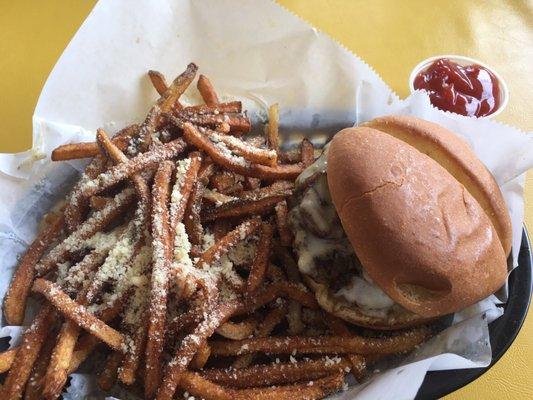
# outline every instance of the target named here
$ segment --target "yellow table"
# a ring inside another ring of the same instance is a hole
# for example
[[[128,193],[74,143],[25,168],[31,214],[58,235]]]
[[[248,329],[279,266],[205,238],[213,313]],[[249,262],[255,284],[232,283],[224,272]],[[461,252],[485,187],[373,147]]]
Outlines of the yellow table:
[[[342,43],[365,60],[402,96],[408,95],[407,78],[412,67],[421,60],[435,54],[461,54],[480,59],[497,69],[506,78],[512,96],[508,108],[498,119],[528,131],[533,130],[533,115],[531,111],[533,100],[533,7],[526,1],[483,1],[415,0],[407,1],[385,0],[379,1],[279,0],[283,5]],[[0,152],[12,152],[25,150],[30,146],[31,116],[42,86],[58,57],[94,4],[94,0],[50,0],[39,2],[26,0],[14,2],[2,0],[0,5],[0,92],[3,100],[0,109]],[[515,343],[497,365],[477,381],[447,397],[447,399],[520,399],[533,398],[533,319],[530,315]],[[526,223],[533,232],[533,174],[529,174],[526,190]]]

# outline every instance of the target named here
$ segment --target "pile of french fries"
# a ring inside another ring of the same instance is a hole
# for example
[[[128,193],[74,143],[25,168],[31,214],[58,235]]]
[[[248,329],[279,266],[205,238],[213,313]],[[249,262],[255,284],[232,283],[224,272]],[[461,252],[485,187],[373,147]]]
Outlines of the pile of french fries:
[[[386,355],[407,352],[429,337],[427,328],[416,328],[385,336],[362,334],[319,308],[314,297],[302,283],[292,250],[292,234],[288,226],[288,200],[293,193],[295,178],[314,161],[314,146],[305,138],[298,149],[284,151],[280,148],[277,105],[271,107],[264,137],[248,135],[252,127],[239,101],[221,102],[209,80],[201,74],[196,85],[206,104],[186,106],[179,99],[195,78],[198,68],[193,63],[169,85],[159,72],[150,71],[148,75],[160,96],[142,123],[126,127],[111,138],[100,128],[93,143],[77,143],[60,146],[51,154],[54,161],[92,158],[61,210],[45,215],[45,226],[23,256],[4,300],[4,316],[10,325],[22,325],[29,296],[36,296],[43,304],[17,346],[0,354],[0,373],[6,373],[0,397],[4,399],[55,399],[60,397],[69,377],[88,357],[105,356],[105,362],[98,372],[98,385],[107,392],[117,383],[145,399],[172,399],[180,391],[205,399],[317,399],[341,389],[347,372],[362,380],[368,363]]]

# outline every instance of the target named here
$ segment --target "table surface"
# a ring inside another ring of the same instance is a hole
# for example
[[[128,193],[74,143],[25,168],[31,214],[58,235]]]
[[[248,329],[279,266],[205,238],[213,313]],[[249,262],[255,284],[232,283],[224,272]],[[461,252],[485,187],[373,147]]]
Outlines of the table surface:
[[[486,1],[412,0],[408,2],[392,0],[368,1],[336,0],[280,0],[281,4],[356,53],[372,66],[400,96],[408,95],[407,78],[413,66],[426,57],[441,54],[461,54],[477,58],[492,66],[506,79],[511,93],[509,106],[497,119],[527,131],[533,131],[533,115],[529,109],[533,101],[533,4],[529,1]],[[0,0],[0,91],[4,100],[0,109],[0,152],[15,152],[27,149],[31,143],[31,117],[41,89],[55,62],[94,4],[95,0],[49,0],[45,2]],[[530,313],[521,332],[513,345],[494,368],[470,385],[450,395],[445,399],[520,399],[533,398],[533,318]],[[533,174],[529,173],[526,185],[526,224],[533,232]]]

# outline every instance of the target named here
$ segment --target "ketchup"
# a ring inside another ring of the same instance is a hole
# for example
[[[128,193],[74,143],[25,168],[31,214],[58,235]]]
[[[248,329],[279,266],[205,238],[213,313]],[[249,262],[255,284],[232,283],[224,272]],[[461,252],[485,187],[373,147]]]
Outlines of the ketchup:
[[[447,59],[438,59],[427,68],[418,74],[414,81],[414,89],[425,89],[429,94],[431,103],[438,108],[445,111],[449,111],[468,116],[482,117],[491,114],[497,110],[500,104],[500,92],[497,79],[492,72],[481,66],[477,65],[462,66]]]

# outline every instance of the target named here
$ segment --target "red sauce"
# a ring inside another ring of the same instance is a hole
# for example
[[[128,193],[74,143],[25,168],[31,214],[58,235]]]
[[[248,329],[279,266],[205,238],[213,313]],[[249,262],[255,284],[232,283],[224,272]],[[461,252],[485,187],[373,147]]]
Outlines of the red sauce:
[[[427,68],[418,74],[414,81],[414,89],[425,89],[429,94],[431,103],[439,109],[453,112],[467,116],[474,116],[479,117],[491,114],[497,110],[500,104],[500,92],[497,78],[487,69],[478,65],[462,66],[447,59],[438,59]]]

